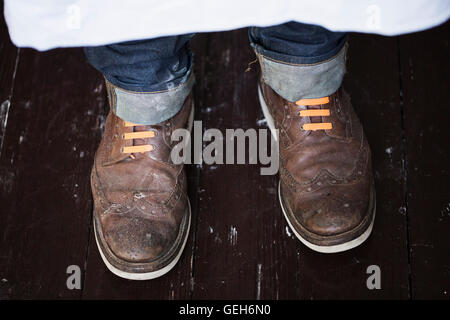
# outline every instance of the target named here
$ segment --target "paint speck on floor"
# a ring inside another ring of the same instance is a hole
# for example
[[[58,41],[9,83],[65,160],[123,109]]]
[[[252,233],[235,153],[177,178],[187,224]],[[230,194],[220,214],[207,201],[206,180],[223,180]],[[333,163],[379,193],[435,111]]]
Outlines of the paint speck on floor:
[[[290,237],[292,236],[292,232],[291,234],[289,226],[286,226],[285,229],[287,236]]]
[[[237,234],[238,236],[237,229],[233,226],[231,226],[230,229],[230,231],[228,235],[228,239],[231,245],[234,246],[236,245],[237,241]]]
[[[260,300],[261,290],[262,272],[262,264],[257,264],[257,278],[256,289],[257,293],[256,296],[256,300]]]

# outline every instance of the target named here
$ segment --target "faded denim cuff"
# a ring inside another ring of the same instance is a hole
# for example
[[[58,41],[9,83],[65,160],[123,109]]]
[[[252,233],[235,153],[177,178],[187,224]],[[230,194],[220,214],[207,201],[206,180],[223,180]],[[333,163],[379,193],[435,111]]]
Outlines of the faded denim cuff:
[[[341,85],[345,71],[345,63],[347,44],[345,44],[336,55],[324,61],[310,64],[304,63],[299,64],[281,61],[264,55],[256,46],[254,48],[261,67],[263,80],[276,92],[282,97],[290,102],[294,102],[304,98],[319,98],[333,94]]]
[[[192,71],[188,76],[187,80],[175,87],[165,90],[149,92],[136,92],[120,88],[114,85],[105,78],[106,86],[111,109],[119,118],[136,124],[151,125],[157,124],[171,118],[180,111],[195,82],[195,77]]]

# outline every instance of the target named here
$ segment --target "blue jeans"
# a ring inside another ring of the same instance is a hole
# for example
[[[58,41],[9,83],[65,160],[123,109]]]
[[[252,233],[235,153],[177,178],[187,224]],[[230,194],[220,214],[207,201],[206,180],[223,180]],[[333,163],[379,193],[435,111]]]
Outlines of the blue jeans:
[[[137,41],[133,41],[103,46],[85,48],[85,53],[90,63],[105,76],[106,80],[115,88],[117,106],[112,106],[118,116],[128,121],[146,124],[155,124],[168,119],[178,112],[194,81],[192,73],[193,58],[188,42],[195,34],[187,34]],[[249,39],[261,65],[264,79],[271,87],[287,100],[293,101],[303,98],[328,95],[334,92],[340,85],[344,71],[346,33],[333,32],[318,26],[291,22],[269,27],[249,27]],[[307,82],[311,82],[299,91],[298,84]],[[156,109],[151,106],[157,102],[159,113],[155,114]],[[130,104],[135,105],[130,111]]]

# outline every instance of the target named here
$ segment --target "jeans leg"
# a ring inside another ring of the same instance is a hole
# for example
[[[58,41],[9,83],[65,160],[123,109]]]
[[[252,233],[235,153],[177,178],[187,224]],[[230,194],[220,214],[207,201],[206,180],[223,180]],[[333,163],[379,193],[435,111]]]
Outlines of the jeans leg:
[[[315,98],[330,95],[340,87],[345,69],[345,57],[347,33],[333,32],[319,26],[305,24],[294,22],[289,22],[280,25],[262,28],[254,27],[249,28],[249,38],[261,65],[264,80],[279,94],[284,98],[292,102],[304,98]]]
[[[105,77],[112,110],[121,118],[131,122],[143,124],[155,124],[170,118],[180,110],[184,101],[191,89],[194,81],[192,69],[193,59],[189,46],[189,41],[193,34],[157,38],[139,41],[132,41],[102,46],[84,48],[86,56],[91,65],[101,72]]]

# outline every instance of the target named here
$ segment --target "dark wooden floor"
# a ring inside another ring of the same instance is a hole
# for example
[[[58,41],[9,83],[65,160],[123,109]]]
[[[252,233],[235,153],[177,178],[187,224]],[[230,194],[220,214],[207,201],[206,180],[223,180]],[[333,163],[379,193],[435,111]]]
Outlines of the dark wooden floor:
[[[93,299],[405,299],[450,299],[450,271],[449,60],[449,24],[424,32],[392,38],[369,35],[351,35],[348,68],[344,84],[362,121],[372,149],[377,191],[377,217],[372,235],[365,244],[349,252],[331,255],[313,253],[294,238],[281,213],[277,197],[277,176],[261,176],[257,165],[208,165],[188,167],[190,194],[193,211],[193,225],[187,246],[179,263],[168,275],[152,281],[136,282],[120,279],[109,272],[102,262],[93,239],[91,219],[92,205],[89,183],[89,174],[95,151],[101,137],[107,105],[102,77],[87,64],[80,48],[61,49],[40,53],[30,49],[18,49],[10,43],[3,21],[0,29],[0,299],[36,298]],[[246,29],[199,35],[192,41],[196,57],[196,119],[203,121],[204,128],[265,128],[256,90],[257,67],[246,73],[247,64],[255,58],[248,45]],[[70,265],[79,265],[83,275],[82,290],[68,290],[66,268]],[[369,291],[366,286],[368,265],[380,266],[382,289]]]

